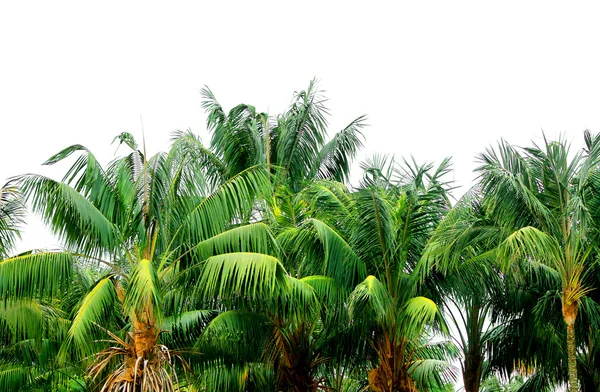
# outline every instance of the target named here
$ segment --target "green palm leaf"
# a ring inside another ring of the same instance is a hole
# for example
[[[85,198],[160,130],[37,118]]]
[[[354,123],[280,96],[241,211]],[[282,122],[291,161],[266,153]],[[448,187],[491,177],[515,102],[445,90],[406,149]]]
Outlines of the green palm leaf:
[[[362,141],[363,137],[361,129],[365,127],[366,116],[363,115],[355,119],[341,131],[336,134],[329,142],[324,145],[320,152],[319,160],[312,171],[318,170],[318,177],[325,179],[333,179],[340,182],[348,181],[350,173],[350,164],[355,157],[357,153],[363,146]]]
[[[119,236],[117,229],[90,201],[74,189],[67,185],[42,176],[30,174],[18,178],[17,183],[22,188],[24,193],[31,202],[33,211],[41,215],[45,223],[49,225],[53,233],[59,236],[68,246],[81,253],[97,256],[114,252],[113,246]]]
[[[78,306],[75,316],[68,332],[67,337],[61,348],[61,356],[66,357],[73,343],[78,350],[84,353],[91,351],[90,342],[94,339],[93,328],[95,324],[101,325],[105,323],[107,314],[113,309],[118,300],[113,281],[113,275],[108,275],[96,282],[87,293]]]
[[[221,298],[241,296],[247,296],[251,298],[268,298],[279,288],[285,287],[289,284],[285,277],[286,272],[280,261],[275,257],[259,253],[235,252],[211,257],[207,259],[202,276],[197,287],[197,292],[205,298]]]
[[[161,285],[152,262],[146,259],[142,259],[137,262],[127,288],[123,303],[123,306],[127,314],[138,314],[152,308],[153,317],[160,322],[161,314],[161,309],[160,305],[162,301]],[[146,314],[142,317],[148,317]]]
[[[0,297],[6,299],[15,298],[52,297],[64,293],[67,289],[70,282],[73,261],[73,257],[70,253],[47,252],[40,252],[36,253],[27,253],[0,261]]]
[[[368,320],[367,314],[371,311],[375,319],[381,326],[390,326],[393,320],[393,315],[394,303],[386,287],[374,276],[370,275],[361,283],[360,283],[350,295],[348,308],[352,318],[362,317]]]
[[[20,236],[20,229],[24,222],[25,214],[25,207],[20,193],[16,187],[8,185],[0,189],[0,259],[6,257],[15,246],[15,242]]]

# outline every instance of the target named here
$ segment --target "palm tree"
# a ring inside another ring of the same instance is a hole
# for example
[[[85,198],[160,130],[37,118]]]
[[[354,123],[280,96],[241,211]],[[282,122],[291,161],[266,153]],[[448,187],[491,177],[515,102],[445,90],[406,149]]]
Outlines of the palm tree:
[[[552,276],[547,276],[543,279],[531,279],[536,275],[544,272],[532,269],[532,275],[523,276],[510,270],[502,271],[494,252],[506,236],[486,214],[482,207],[482,195],[476,188],[466,193],[448,213],[433,235],[426,248],[426,257],[438,279],[434,288],[438,293],[436,297],[444,306],[449,321],[452,325],[453,338],[461,352],[462,359],[461,366],[464,390],[468,392],[477,392],[486,384],[490,388],[491,383],[483,381],[500,374],[505,377],[523,371],[523,365],[545,363],[556,377],[545,377],[538,364],[536,377],[531,377],[531,370],[524,375],[529,376],[524,388],[541,379],[549,385],[561,379],[549,354],[538,349],[536,342],[548,343],[547,333],[542,332],[540,327],[546,319],[536,312],[535,306],[540,293],[552,288],[545,282],[552,282]]]
[[[363,363],[351,355],[357,352],[356,334],[349,333],[349,320],[345,305],[350,291],[348,282],[361,276],[342,269],[342,260],[339,256],[338,242],[324,252],[335,268],[327,269],[298,268],[296,261],[304,257],[303,253],[308,252],[312,261],[315,253],[322,262],[323,249],[313,242],[316,226],[323,235],[322,239],[329,244],[325,237],[335,235],[333,230],[313,217],[326,213],[318,208],[323,197],[313,198],[320,190],[331,196],[327,191],[340,186],[336,183],[320,182],[308,186],[299,195],[306,205],[302,227],[288,227],[280,233],[277,239],[279,251],[272,257],[246,263],[246,267],[230,271],[233,266],[224,268],[215,257],[209,260],[204,270],[206,275],[189,289],[207,298],[219,297],[219,302],[231,310],[216,318],[210,325],[212,341],[225,342],[231,347],[232,336],[253,337],[250,341],[236,341],[235,351],[243,350],[236,355],[241,364],[262,362],[273,369],[272,389],[283,391],[314,391],[331,389],[331,378],[327,372],[342,356]],[[343,362],[344,372],[350,373],[354,367],[348,362]],[[345,267],[358,267],[345,263]],[[240,295],[245,300],[240,304]],[[339,345],[342,340],[347,345]]]
[[[229,177],[253,165],[265,164],[272,175],[273,192],[267,200],[275,217],[284,225],[296,225],[301,218],[301,206],[296,198],[299,191],[313,180],[332,179],[341,182],[349,180],[351,163],[362,146],[362,129],[365,125],[366,116],[359,116],[326,142],[328,110],[325,105],[326,100],[318,88],[317,80],[313,79],[306,90],[295,93],[291,104],[285,112],[273,118],[265,113],[258,113],[253,105],[239,104],[226,113],[218,102],[210,89],[204,88],[202,92],[204,99],[203,106],[208,114],[207,125],[212,134],[211,147],[215,153],[225,164],[225,171]]]
[[[69,358],[74,351],[80,358],[91,358],[88,369],[89,383],[98,385],[105,391],[127,390],[138,391],[154,390],[171,391],[186,383],[185,371],[190,370],[188,362],[193,355],[182,352],[185,346],[195,342],[168,335],[203,328],[214,315],[208,305],[182,291],[181,276],[203,268],[203,261],[219,254],[222,261],[238,257],[241,251],[269,252],[269,233],[263,224],[247,224],[256,199],[269,183],[265,167],[251,167],[223,181],[221,163],[190,133],[178,134],[169,152],[148,158],[138,147],[132,135],[124,133],[115,139],[130,148],[132,152],[103,168],[89,150],[80,145],[71,146],[52,156],[45,164],[55,164],[75,153],[81,154],[60,182],[43,176],[30,174],[19,177],[17,183],[31,202],[33,210],[41,215],[52,231],[62,239],[70,256],[79,260],[75,265],[66,265],[62,272],[67,276],[74,273],[87,275],[86,291],[76,303],[73,317],[61,349],[61,358]],[[48,286],[25,286],[27,290],[41,289],[50,290]],[[176,347],[166,347],[167,342],[173,343]]]
[[[333,179],[337,181],[348,180],[351,162],[362,145],[362,135],[361,130],[365,125],[366,116],[358,117],[331,138],[330,142],[325,142],[328,110],[325,105],[326,100],[319,89],[317,80],[313,79],[306,90],[295,93],[291,104],[287,110],[273,119],[266,113],[258,113],[253,105],[242,104],[238,105],[226,113],[216,99],[211,90],[206,87],[201,91],[204,98],[203,107],[208,114],[207,125],[212,134],[211,147],[225,163],[228,175],[233,175],[248,167],[259,164],[267,164],[269,168],[278,167],[283,170],[279,173],[283,181],[293,193],[299,190],[303,182],[315,179]]]
[[[436,304],[430,299],[422,295],[426,292],[420,286],[424,273],[420,265],[427,242],[449,207],[447,192],[450,186],[442,180],[449,170],[449,161],[445,160],[434,171],[432,165],[407,164],[401,172],[391,164],[387,166],[382,162],[375,161],[364,166],[365,178],[354,199],[355,220],[351,239],[357,252],[364,261],[371,275],[358,285],[351,296],[349,308],[356,319],[367,318],[376,330],[372,340],[379,359],[378,365],[369,374],[370,389],[377,391],[414,391],[419,384],[436,383],[442,385],[441,380],[430,380],[431,372],[435,368],[439,376],[447,364],[443,351],[434,345],[423,344],[428,325],[436,320],[444,327]],[[436,348],[437,357],[425,357],[426,348]],[[397,183],[393,183],[393,174],[401,177]]]
[[[361,186],[356,192],[346,193],[334,186],[312,190],[314,205],[325,206],[317,216],[305,220],[301,227],[291,228],[281,234],[283,242],[295,244],[295,250],[288,254],[290,270],[297,274],[328,276],[350,294],[344,302],[349,309],[348,332],[354,342],[365,341],[366,347],[354,344],[342,357],[350,366],[341,365],[336,369],[368,369],[369,388],[375,391],[414,391],[418,388],[443,385],[442,376],[447,376],[447,345],[442,342],[431,342],[427,340],[435,320],[440,321],[438,309],[434,302],[423,295],[422,279],[425,273],[419,264],[426,242],[448,207],[447,186],[441,179],[448,170],[448,162],[444,161],[436,171],[431,171],[433,165],[408,165],[405,172],[400,172],[393,162],[378,158],[364,165],[365,175]],[[358,364],[347,358],[362,357]],[[344,385],[342,377],[337,380],[337,385]]]
[[[569,391],[578,391],[576,323],[583,302],[590,290],[589,281],[590,263],[589,256],[593,249],[590,239],[593,221],[586,204],[593,196],[592,179],[596,175],[600,150],[600,139],[585,131],[586,150],[571,155],[565,141],[549,142],[544,138],[544,145],[518,150],[504,141],[500,143],[497,150],[489,149],[480,156],[481,166],[477,169],[485,211],[506,234],[496,251],[496,256],[503,261],[504,268],[516,268],[516,260],[532,268],[543,269],[559,280],[562,317],[566,326]]]
[[[68,384],[73,378],[68,369],[58,369],[54,360],[57,339],[62,332],[61,323],[64,319],[64,315],[56,301],[66,288],[70,275],[68,270],[73,258],[69,254],[40,251],[31,251],[13,255],[14,248],[24,222],[26,211],[22,196],[17,187],[13,184],[0,188],[0,374],[0,389],[5,390],[25,389],[46,385],[52,380],[58,384]]]
[[[274,120],[264,113],[258,113],[253,106],[242,104],[225,113],[209,89],[202,90],[205,100],[203,105],[208,113],[207,126],[213,133],[211,145],[217,156],[226,163],[225,175],[233,175],[251,165],[266,164],[271,177],[272,191],[267,198],[267,209],[263,210],[260,218],[269,221],[273,232],[280,234],[289,229],[301,228],[322,206],[318,207],[313,204],[314,192],[329,192],[323,179],[348,180],[351,161],[362,144],[361,129],[364,125],[365,117],[361,116],[335,135],[329,142],[325,142],[328,111],[325,106],[325,100],[318,89],[316,80],[312,80],[306,91],[295,93],[291,106]],[[327,296],[328,304],[318,303],[316,309],[301,320],[284,317],[267,312],[266,316],[276,328],[269,344],[271,352],[267,361],[273,363],[279,388],[295,390],[308,390],[320,386],[324,381],[325,376],[319,376],[329,354],[325,353],[332,345],[340,324],[338,317],[344,306],[342,302],[332,303]],[[298,272],[287,253],[295,253],[293,245],[286,248],[281,260],[292,276],[298,279],[306,278],[309,284],[318,283],[317,292],[328,281],[323,274],[330,271],[317,270],[312,273]],[[327,312],[320,311],[326,304]],[[340,300],[341,296],[335,295],[335,299]],[[338,286],[337,280],[333,285]]]

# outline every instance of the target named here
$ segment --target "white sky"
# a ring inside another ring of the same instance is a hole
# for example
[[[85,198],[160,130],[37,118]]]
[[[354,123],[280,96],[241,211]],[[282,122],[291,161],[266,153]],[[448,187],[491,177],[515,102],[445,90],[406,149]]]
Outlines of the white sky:
[[[95,7],[88,2],[1,2],[0,6],[0,182],[23,172],[49,172],[39,164],[67,145],[78,143],[88,146],[106,163],[116,150],[109,142],[120,132],[129,131],[141,138],[140,114],[144,122],[149,153],[167,149],[171,130],[190,128],[205,136],[204,115],[200,107],[199,88],[208,84],[226,109],[243,102],[277,115],[289,104],[293,92],[305,88],[316,75],[329,100],[331,131],[337,131],[361,113],[369,116],[365,154],[392,153],[398,156],[415,156],[418,161],[438,161],[447,155],[454,158],[456,184],[470,185],[475,155],[502,137],[521,146],[540,138],[542,128],[551,139],[564,132],[578,149],[585,128],[600,132],[599,3],[449,1],[397,2],[280,2],[176,2],[162,3],[103,2]],[[36,223],[26,232],[23,248],[48,246],[48,238]],[[63,174],[67,164],[53,172]]]
[[[310,80],[317,75],[329,99],[331,131],[337,131],[361,113],[369,116],[365,154],[388,153],[429,161],[453,156],[457,185],[468,185],[472,181],[475,155],[502,137],[521,146],[541,137],[542,128],[551,139],[563,132],[579,148],[583,129],[600,132],[600,101],[599,4],[594,2],[481,2],[420,2],[374,3],[262,2],[171,2],[167,5],[117,2],[93,6],[86,2],[1,2],[0,6],[0,182],[23,172],[49,172],[39,164],[65,146],[78,143],[88,146],[106,163],[116,148],[109,143],[119,132],[128,131],[140,136],[140,114],[143,118],[149,153],[167,149],[171,130],[191,128],[201,134],[206,134],[199,90],[206,83],[226,109],[243,102],[276,115],[288,105],[294,91],[306,88]],[[32,247],[45,245],[27,235]],[[66,165],[54,172],[63,173]]]
[[[595,2],[562,4],[549,2],[434,2],[366,3],[254,2],[171,3],[163,5],[105,2],[95,7],[83,2],[23,2],[3,2],[0,6],[0,130],[1,134],[0,181],[27,171],[45,172],[40,163],[63,147],[81,142],[107,162],[116,148],[109,144],[115,135],[126,130],[140,136],[140,114],[143,118],[149,152],[167,149],[170,131],[188,128],[205,135],[199,88],[208,84],[226,110],[241,102],[254,104],[259,110],[277,114],[287,106],[294,91],[304,89],[315,75],[319,78],[329,100],[331,131],[337,131],[361,113],[369,116],[365,154],[392,153],[401,156],[414,155],[419,162],[454,156],[456,182],[460,185],[471,183],[475,155],[502,137],[521,145],[540,137],[542,128],[551,139],[562,132],[579,148],[583,128],[600,132],[600,41],[599,6]]]
[[[204,114],[200,107],[199,88],[208,84],[226,109],[243,102],[253,104],[259,110],[277,114],[287,106],[294,91],[304,89],[315,75],[329,98],[331,131],[336,131],[361,114],[369,115],[366,154],[391,153],[401,156],[414,155],[418,161],[440,160],[446,156],[454,156],[456,182],[461,186],[473,181],[474,156],[501,137],[521,146],[540,138],[542,128],[551,139],[564,131],[575,149],[582,145],[582,129],[600,132],[600,2],[506,1],[317,2],[309,1],[188,2],[141,3],[123,2],[3,1],[0,5],[0,182],[23,172],[49,172],[39,164],[62,148],[78,142],[89,147],[106,163],[116,148],[109,143],[120,132],[129,131],[141,138],[139,117],[143,116],[149,153],[167,149],[171,130],[190,128],[204,135]],[[20,249],[48,246],[51,241],[38,224],[31,224]],[[64,173],[67,164],[53,173]]]

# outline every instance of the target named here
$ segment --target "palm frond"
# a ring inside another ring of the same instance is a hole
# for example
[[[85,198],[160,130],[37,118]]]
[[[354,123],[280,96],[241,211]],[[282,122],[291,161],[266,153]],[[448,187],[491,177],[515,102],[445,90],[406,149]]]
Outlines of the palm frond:
[[[297,189],[299,181],[306,180],[312,168],[311,163],[318,159],[320,151],[324,141],[325,129],[327,122],[325,117],[328,113],[324,104],[325,100],[318,89],[316,80],[312,80],[307,90],[297,93],[289,109],[278,120],[278,126],[272,131],[277,135],[276,154],[279,163],[282,167],[286,176],[293,182],[292,188]]]
[[[0,259],[6,257],[13,249],[18,238],[20,238],[20,231],[25,221],[25,215],[26,209],[21,194],[15,186],[7,185],[0,189]]]
[[[152,311],[152,316],[144,314],[142,317],[148,317],[160,321],[162,311],[160,307],[162,300],[161,286],[154,266],[150,260],[142,259],[137,262],[128,285],[123,302],[123,306],[126,313],[131,315],[135,314],[139,317],[142,312]]]
[[[106,320],[106,315],[113,310],[118,299],[113,282],[113,275],[108,275],[97,281],[84,297],[78,307],[74,318],[68,332],[67,337],[61,348],[61,356],[66,356],[71,348],[73,343],[78,350],[84,353],[89,352],[90,347],[90,343],[93,339],[93,330],[94,324],[103,325]]]
[[[542,261],[548,265],[558,270],[561,268],[561,258],[559,250],[560,248],[555,239],[547,234],[534,227],[529,226],[517,230],[505,239],[498,249],[497,255],[505,267],[508,267],[509,263],[518,260],[526,260],[534,263]]]
[[[422,334],[426,326],[432,322],[438,313],[438,309],[435,303],[428,298],[420,296],[409,299],[398,314],[397,325],[401,326],[397,330],[400,335],[397,338],[407,337],[411,340],[417,340]]]
[[[365,313],[372,312],[374,318],[380,325],[385,326],[391,325],[393,321],[393,316],[392,312],[394,307],[393,300],[390,296],[385,286],[374,276],[370,274],[363,282],[359,284],[351,294],[349,300],[348,308],[352,318],[364,318],[369,319],[370,317],[365,317]]]
[[[285,277],[287,273],[278,258],[264,254],[243,252],[236,252],[213,256],[207,259],[202,276],[196,290],[203,298],[231,298],[239,296],[254,298],[268,298],[277,288],[286,287],[288,283]]]
[[[119,234],[115,226],[87,199],[74,189],[67,185],[39,175],[30,174],[19,177],[14,181],[20,186],[27,198],[32,204],[32,211],[41,214],[43,221],[49,226],[53,233],[57,235],[70,247],[78,252],[95,256],[100,256],[106,252],[111,253],[115,251],[113,247]]]
[[[318,177],[324,179],[333,179],[340,182],[349,181],[350,166],[358,151],[363,147],[362,140],[364,137],[361,131],[366,125],[366,116],[363,115],[355,119],[341,131],[336,134],[328,143],[324,145],[320,152],[320,158],[317,164],[313,170],[318,170]]]
[[[72,274],[73,258],[72,254],[60,252],[29,252],[0,261],[0,297],[6,299],[17,298],[52,297],[64,293],[68,288]]]
[[[270,326],[269,320],[260,314],[245,311],[231,310],[222,313],[215,317],[208,325],[204,331],[200,340],[197,344],[206,355],[214,355],[218,353],[227,357],[242,359],[252,362],[260,359],[262,346],[268,330]]]
[[[222,232],[233,220],[246,218],[248,212],[253,210],[255,200],[262,195],[268,194],[271,188],[268,173],[263,166],[256,166],[247,169],[236,175],[228,181],[220,186],[217,191],[194,206],[188,206],[186,215],[177,231],[173,236],[171,243],[176,240],[196,244]]]

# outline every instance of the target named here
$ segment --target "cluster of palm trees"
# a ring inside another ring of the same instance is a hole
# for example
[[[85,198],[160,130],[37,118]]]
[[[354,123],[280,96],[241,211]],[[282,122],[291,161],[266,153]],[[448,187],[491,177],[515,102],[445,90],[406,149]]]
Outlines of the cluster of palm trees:
[[[467,391],[549,391],[561,385],[572,391],[600,391],[600,352],[596,339],[600,331],[598,248],[600,232],[600,137],[584,132],[585,148],[570,152],[566,140],[546,141],[540,146],[517,148],[504,142],[480,155],[477,185],[454,204],[450,202],[449,159],[436,166],[376,156],[362,164],[359,185],[349,186],[351,163],[362,146],[365,117],[359,117],[327,141],[327,109],[315,82],[295,96],[288,110],[274,118],[248,105],[238,105],[226,113],[208,88],[202,91],[212,139],[207,147],[190,131],[175,133],[169,151],[149,157],[128,132],[114,139],[127,153],[103,167],[84,145],[69,146],[44,162],[52,165],[76,158],[61,181],[33,174],[16,177],[2,190],[0,204],[0,390],[115,391],[452,391],[456,382]],[[25,201],[63,243],[62,251],[35,250],[16,255],[11,254],[25,218]]]

